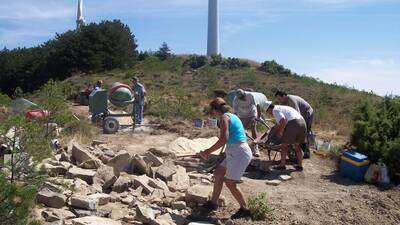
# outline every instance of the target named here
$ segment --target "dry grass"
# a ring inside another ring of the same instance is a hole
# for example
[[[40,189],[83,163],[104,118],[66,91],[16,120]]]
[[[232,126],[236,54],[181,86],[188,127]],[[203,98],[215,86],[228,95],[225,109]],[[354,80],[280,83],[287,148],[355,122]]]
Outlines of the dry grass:
[[[141,83],[144,83],[150,95],[162,94],[167,98],[175,96],[174,90],[183,90],[193,107],[202,108],[213,95],[213,90],[218,89],[222,89],[229,90],[240,87],[245,88],[251,88],[255,90],[266,94],[269,99],[273,99],[275,90],[284,90],[291,94],[299,95],[311,103],[316,112],[315,119],[315,127],[324,130],[333,130],[340,136],[348,136],[351,130],[352,122],[353,109],[360,101],[365,100],[374,102],[382,99],[375,95],[340,86],[326,84],[309,77],[297,76],[271,75],[257,70],[257,63],[251,63],[252,67],[248,68],[230,70],[218,67],[205,66],[196,70],[192,70],[181,66],[187,56],[173,58],[166,61],[162,61],[152,58],[139,63],[130,69],[110,71],[105,73],[86,76],[78,76],[70,78],[70,82],[77,82],[90,81],[94,82],[99,79],[103,79],[105,83],[110,84],[117,81],[122,82],[129,83],[130,74],[140,74]]]

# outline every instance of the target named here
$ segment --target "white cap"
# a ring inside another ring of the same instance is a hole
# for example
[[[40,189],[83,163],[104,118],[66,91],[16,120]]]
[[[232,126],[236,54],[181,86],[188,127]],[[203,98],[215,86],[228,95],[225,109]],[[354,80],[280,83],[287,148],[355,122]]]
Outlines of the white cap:
[[[236,96],[241,97],[245,96],[245,91],[242,89],[237,89],[236,92]]]
[[[266,100],[265,103],[267,107],[266,106],[267,110],[272,103],[272,101],[270,101]]]

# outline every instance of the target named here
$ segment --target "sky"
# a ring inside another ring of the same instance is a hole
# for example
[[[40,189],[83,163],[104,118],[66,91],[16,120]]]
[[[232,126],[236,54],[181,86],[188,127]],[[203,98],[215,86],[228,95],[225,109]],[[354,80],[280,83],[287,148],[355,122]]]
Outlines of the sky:
[[[273,59],[296,73],[311,76],[326,82],[339,84],[383,95],[400,95],[400,0],[220,0],[220,46],[222,55],[228,57],[237,57],[255,60],[260,62]],[[84,14],[86,22],[98,22],[102,20],[119,19],[128,24],[138,41],[140,50],[155,50],[165,41],[176,54],[206,54],[208,0],[84,0]],[[0,48],[32,47],[42,43],[60,33],[75,27],[77,0],[0,0]]]

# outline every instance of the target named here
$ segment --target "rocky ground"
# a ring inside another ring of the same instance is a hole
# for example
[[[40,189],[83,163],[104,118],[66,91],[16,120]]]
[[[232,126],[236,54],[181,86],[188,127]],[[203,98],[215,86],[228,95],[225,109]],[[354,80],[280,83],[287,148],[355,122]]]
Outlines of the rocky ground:
[[[395,187],[384,191],[374,186],[355,183],[339,176],[336,171],[336,162],[331,159],[314,156],[305,162],[305,172],[296,172],[290,169],[283,173],[269,170],[273,163],[264,156],[253,161],[240,187],[247,197],[266,192],[271,210],[266,221],[252,221],[243,219],[233,221],[229,218],[239,207],[228,191],[224,189],[219,211],[210,215],[198,215],[198,205],[207,201],[212,189],[212,175],[200,172],[206,165],[197,159],[190,157],[176,157],[176,153],[169,151],[168,144],[182,134],[165,129],[158,130],[143,129],[135,132],[127,131],[112,135],[101,135],[89,145],[85,146],[73,140],[64,147],[56,151],[54,157],[42,162],[50,177],[40,191],[37,197],[38,204],[37,217],[43,219],[45,225],[71,224],[76,225],[96,225],[149,224],[153,225],[192,224],[198,220],[211,224],[400,224],[400,189]],[[191,129],[187,136],[206,136],[212,132],[207,130],[203,131]],[[182,124],[175,124],[175,131],[182,131],[188,128]]]

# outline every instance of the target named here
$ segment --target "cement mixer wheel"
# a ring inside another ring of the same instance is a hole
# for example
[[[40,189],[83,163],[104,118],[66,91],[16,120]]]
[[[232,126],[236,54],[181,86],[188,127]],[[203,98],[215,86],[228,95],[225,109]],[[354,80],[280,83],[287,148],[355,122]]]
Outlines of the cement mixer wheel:
[[[112,117],[106,117],[103,121],[103,132],[106,134],[113,134],[117,132],[119,128],[119,123],[117,119]]]

